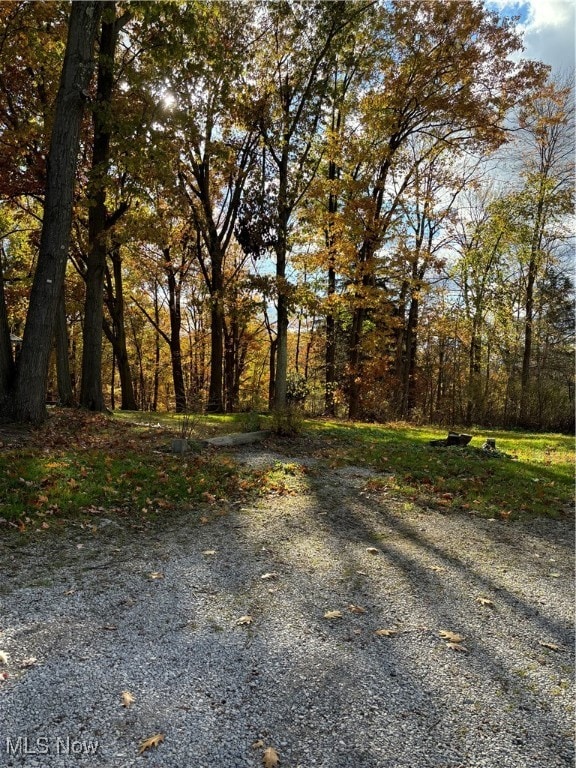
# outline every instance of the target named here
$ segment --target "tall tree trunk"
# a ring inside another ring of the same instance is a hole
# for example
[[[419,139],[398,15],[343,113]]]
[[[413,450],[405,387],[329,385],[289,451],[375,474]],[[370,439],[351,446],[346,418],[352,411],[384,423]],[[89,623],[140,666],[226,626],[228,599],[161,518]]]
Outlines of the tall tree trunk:
[[[275,408],[276,367],[276,365],[278,342],[278,337],[276,337],[270,341],[269,358],[269,383],[268,394],[269,408]]]
[[[9,396],[13,382],[15,371],[15,365],[13,356],[5,297],[2,258],[0,253],[0,412],[3,412],[3,407]]]
[[[336,320],[334,314],[334,305],[333,300],[336,294],[335,241],[333,230],[333,219],[338,210],[338,198],[331,188],[328,198],[328,208],[329,220],[325,235],[325,241],[329,256],[329,263],[327,277],[327,288],[329,312],[326,317],[325,375],[325,413],[329,416],[335,416],[335,409],[334,392],[336,384]],[[339,169],[334,161],[330,159],[328,167],[328,182],[333,183],[339,176]],[[341,126],[341,113],[338,109],[336,113],[332,115],[332,129],[339,133]]]
[[[56,361],[58,396],[59,404],[66,407],[75,406],[72,382],[70,372],[69,349],[69,343],[64,293],[62,292],[58,307],[57,314],[55,332]]]
[[[171,249],[168,247],[163,249],[164,265],[168,280],[169,302],[170,334],[169,343],[175,397],[176,413],[185,413],[187,406],[184,378],[182,364],[181,341],[180,337],[181,329],[181,310],[180,301],[181,297],[180,286],[176,276],[176,272],[172,264],[171,255]]]
[[[401,415],[404,417],[409,417],[416,404],[416,370],[418,339],[419,305],[419,300],[414,295],[411,299],[408,314],[405,336],[405,356],[403,372],[402,391],[402,410]]]
[[[49,361],[58,304],[64,281],[70,236],[74,187],[81,124],[86,92],[93,70],[93,49],[101,11],[101,4],[92,0],[74,0],[71,8],[66,49],[57,99],[48,158],[43,222],[38,261],[30,297],[21,355],[19,360],[14,393],[14,416],[20,422],[40,422],[46,418],[45,400]]]
[[[153,392],[151,410],[156,412],[158,407],[159,386],[160,372],[160,335],[156,329],[159,325],[160,321],[160,316],[158,298],[158,286],[155,281],[154,290],[154,315],[156,323],[154,342],[154,365]]]
[[[366,311],[363,306],[354,308],[353,315],[348,359],[349,371],[348,419],[355,420],[360,419],[361,405],[361,385],[362,381],[361,377],[362,359],[361,347],[362,341],[362,332]]]
[[[335,408],[334,392],[336,385],[336,319],[331,308],[326,317],[325,375],[325,412],[327,416],[335,416],[336,411]],[[329,267],[328,272],[328,295],[329,299],[335,295],[336,289],[336,273],[334,267]]]
[[[290,213],[288,202],[288,175],[289,171],[288,156],[289,145],[285,144],[279,168],[278,239],[276,246],[277,309],[277,322],[276,355],[274,383],[274,408],[281,411],[286,407],[287,398],[288,344],[289,306],[288,288],[286,277],[288,238],[288,225]]]
[[[519,419],[521,426],[529,426],[530,395],[531,385],[531,369],[534,311],[534,289],[538,270],[537,263],[537,247],[533,244],[531,257],[529,265],[525,296],[524,341],[524,345],[521,376],[521,385]]]
[[[113,269],[112,275],[106,269],[106,303],[112,322],[112,327],[104,321],[104,330],[106,335],[113,347],[116,358],[121,387],[121,410],[138,410],[138,406],[136,401],[127,348],[124,313],[122,262],[119,244],[114,244],[110,253]]]
[[[106,183],[109,162],[111,129],[110,120],[112,94],[114,82],[113,71],[118,29],[115,13],[115,0],[108,0],[102,3],[103,17],[99,50],[96,100],[93,109],[93,129],[94,133],[91,170],[88,191],[88,233],[89,241],[85,275],[86,289],[84,312],[82,367],[80,404],[89,410],[102,411],[104,407],[102,380],[103,299],[107,249],[106,242]]]
[[[211,280],[211,356],[209,389],[207,411],[213,413],[224,413],[223,390],[224,342],[223,294],[224,284],[222,269],[222,256],[217,239],[217,234],[214,230],[215,240],[211,255],[211,267],[212,271]]]

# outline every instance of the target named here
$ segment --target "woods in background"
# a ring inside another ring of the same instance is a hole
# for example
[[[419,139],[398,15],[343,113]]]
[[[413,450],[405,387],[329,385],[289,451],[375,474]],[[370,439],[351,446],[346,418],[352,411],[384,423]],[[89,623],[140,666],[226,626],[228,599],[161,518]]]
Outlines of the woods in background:
[[[514,25],[476,2],[228,2],[144,3],[107,1],[92,3],[0,3],[0,411],[20,421],[42,421],[47,400],[98,410],[106,408],[230,411],[304,404],[310,413],[378,420],[395,419],[572,430],[574,408],[574,329],[572,273],[574,206],[574,115],[572,79],[552,78],[544,64],[517,59],[522,43]]]

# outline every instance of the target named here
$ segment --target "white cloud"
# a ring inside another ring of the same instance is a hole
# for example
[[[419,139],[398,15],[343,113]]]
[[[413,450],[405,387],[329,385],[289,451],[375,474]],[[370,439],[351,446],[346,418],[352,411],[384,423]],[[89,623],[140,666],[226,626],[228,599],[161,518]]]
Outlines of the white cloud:
[[[523,32],[525,49],[523,57],[542,61],[558,72],[564,72],[574,67],[576,60],[575,50],[576,22],[575,18],[576,4],[573,0],[487,0],[487,6],[507,16],[520,16],[519,29]]]
[[[527,5],[528,14],[525,22],[520,26],[524,33],[525,53],[526,57],[540,60],[552,66],[554,71],[565,71],[573,67],[575,63],[575,12],[576,6],[573,0],[531,0]]]

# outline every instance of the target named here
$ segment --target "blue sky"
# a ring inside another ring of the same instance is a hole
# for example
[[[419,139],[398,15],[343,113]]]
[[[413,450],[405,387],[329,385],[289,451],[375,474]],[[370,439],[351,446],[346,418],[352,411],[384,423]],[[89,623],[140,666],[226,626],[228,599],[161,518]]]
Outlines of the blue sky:
[[[575,66],[575,20],[576,4],[575,0],[488,0],[486,4],[490,8],[496,9],[501,13],[508,16],[520,16],[519,25],[524,34],[525,51],[523,57],[543,61],[552,66],[554,72],[565,72]]]

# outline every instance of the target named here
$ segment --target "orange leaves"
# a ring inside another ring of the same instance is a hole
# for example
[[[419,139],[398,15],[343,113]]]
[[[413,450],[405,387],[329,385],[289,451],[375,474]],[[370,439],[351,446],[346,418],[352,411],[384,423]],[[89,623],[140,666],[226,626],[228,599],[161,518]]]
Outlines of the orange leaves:
[[[165,737],[163,733],[158,733],[154,735],[145,739],[140,743],[139,747],[138,754],[142,754],[149,749],[157,746],[164,741]]]

